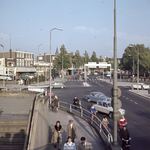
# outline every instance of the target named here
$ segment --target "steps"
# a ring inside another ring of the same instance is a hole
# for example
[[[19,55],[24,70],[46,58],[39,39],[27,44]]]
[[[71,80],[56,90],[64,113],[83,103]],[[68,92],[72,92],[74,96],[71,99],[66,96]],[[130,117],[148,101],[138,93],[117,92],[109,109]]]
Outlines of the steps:
[[[23,150],[24,143],[26,132],[27,125],[27,121],[25,120],[11,120],[13,121],[0,120],[0,150]]]

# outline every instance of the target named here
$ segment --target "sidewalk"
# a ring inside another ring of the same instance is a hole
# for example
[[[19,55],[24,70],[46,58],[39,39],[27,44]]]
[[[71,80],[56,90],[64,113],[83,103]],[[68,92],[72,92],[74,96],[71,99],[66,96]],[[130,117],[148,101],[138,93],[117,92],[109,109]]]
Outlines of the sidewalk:
[[[134,90],[130,89],[129,91],[135,94],[137,94],[144,97],[147,98],[149,98],[150,100],[150,94],[148,94],[148,90],[138,90],[138,93],[137,92],[137,90]],[[137,83],[129,82],[125,82],[117,81],[117,86],[131,87],[132,84],[136,84]],[[111,83],[109,79],[100,79],[101,81],[106,82],[112,84],[113,84],[113,80],[112,78]]]
[[[101,138],[92,126],[90,126],[87,122],[80,118],[67,112],[59,110],[58,113],[49,112],[50,128],[50,132],[49,143],[47,149],[47,150],[51,149],[56,150],[59,148],[54,148],[52,144],[51,145],[50,141],[51,143],[52,133],[53,135],[52,130],[57,121],[59,120],[64,130],[62,134],[62,142],[61,149],[63,149],[63,146],[67,139],[67,125],[69,120],[72,119],[74,124],[76,124],[77,130],[77,139],[75,139],[75,143],[77,147],[80,142],[80,138],[83,136],[86,137],[88,143],[89,141],[92,144],[93,150],[106,150],[105,148],[105,144],[103,142]]]

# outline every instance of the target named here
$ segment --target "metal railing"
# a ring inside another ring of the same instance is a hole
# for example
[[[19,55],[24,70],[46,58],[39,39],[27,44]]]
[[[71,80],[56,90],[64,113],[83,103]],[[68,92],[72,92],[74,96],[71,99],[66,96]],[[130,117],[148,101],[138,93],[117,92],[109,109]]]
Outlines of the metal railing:
[[[80,117],[90,123],[99,133],[102,138],[106,144],[111,143],[109,142],[113,142],[113,138],[110,132],[109,131],[98,117],[90,112],[90,111],[87,110],[79,107],[79,106],[68,103],[67,102],[59,101],[58,109],[59,107],[59,109],[67,111],[76,115]],[[92,116],[94,116],[94,120],[92,120]],[[74,108],[76,107],[77,109]]]

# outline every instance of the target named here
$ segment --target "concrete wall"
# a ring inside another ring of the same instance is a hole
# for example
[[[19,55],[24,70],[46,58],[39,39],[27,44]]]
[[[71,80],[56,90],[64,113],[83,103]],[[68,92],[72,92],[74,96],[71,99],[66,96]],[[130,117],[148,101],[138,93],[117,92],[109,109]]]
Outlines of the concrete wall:
[[[38,150],[42,149],[42,150],[46,149],[47,143],[48,145],[49,133],[49,119],[48,115],[49,117],[48,109],[47,105],[48,97],[44,97],[44,100],[43,98],[39,98],[36,102],[35,107],[33,123],[32,127],[32,131],[30,145],[30,150]]]

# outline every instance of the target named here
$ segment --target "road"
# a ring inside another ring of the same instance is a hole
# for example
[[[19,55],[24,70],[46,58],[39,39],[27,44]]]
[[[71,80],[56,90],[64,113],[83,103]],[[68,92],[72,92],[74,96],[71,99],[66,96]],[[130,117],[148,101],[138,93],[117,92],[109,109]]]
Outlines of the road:
[[[126,110],[126,112],[125,119],[126,117],[128,123],[127,127],[130,133],[132,139],[131,144],[132,145],[131,149],[135,150],[149,150],[150,144],[150,112],[149,108],[150,104],[150,100],[143,97],[138,96],[135,94],[129,92],[129,87],[125,87],[121,86],[120,88],[122,91],[122,96],[119,98],[122,102],[122,108]],[[112,87],[112,85],[108,83],[97,80],[94,76],[90,82],[91,87],[83,87],[83,82],[79,81],[70,81],[66,82],[67,88],[65,89],[52,89],[52,92],[58,96],[61,101],[64,101],[69,103],[73,103],[73,98],[77,95],[78,99],[82,100],[82,104],[84,108],[89,110],[92,103],[93,102],[86,102],[85,98],[83,97],[93,91],[98,91],[102,92],[107,96],[111,97],[110,91]],[[113,130],[113,119],[108,118],[110,125],[111,130]],[[101,120],[105,114],[99,113],[97,115]],[[118,141],[121,145],[121,141],[118,134]]]

